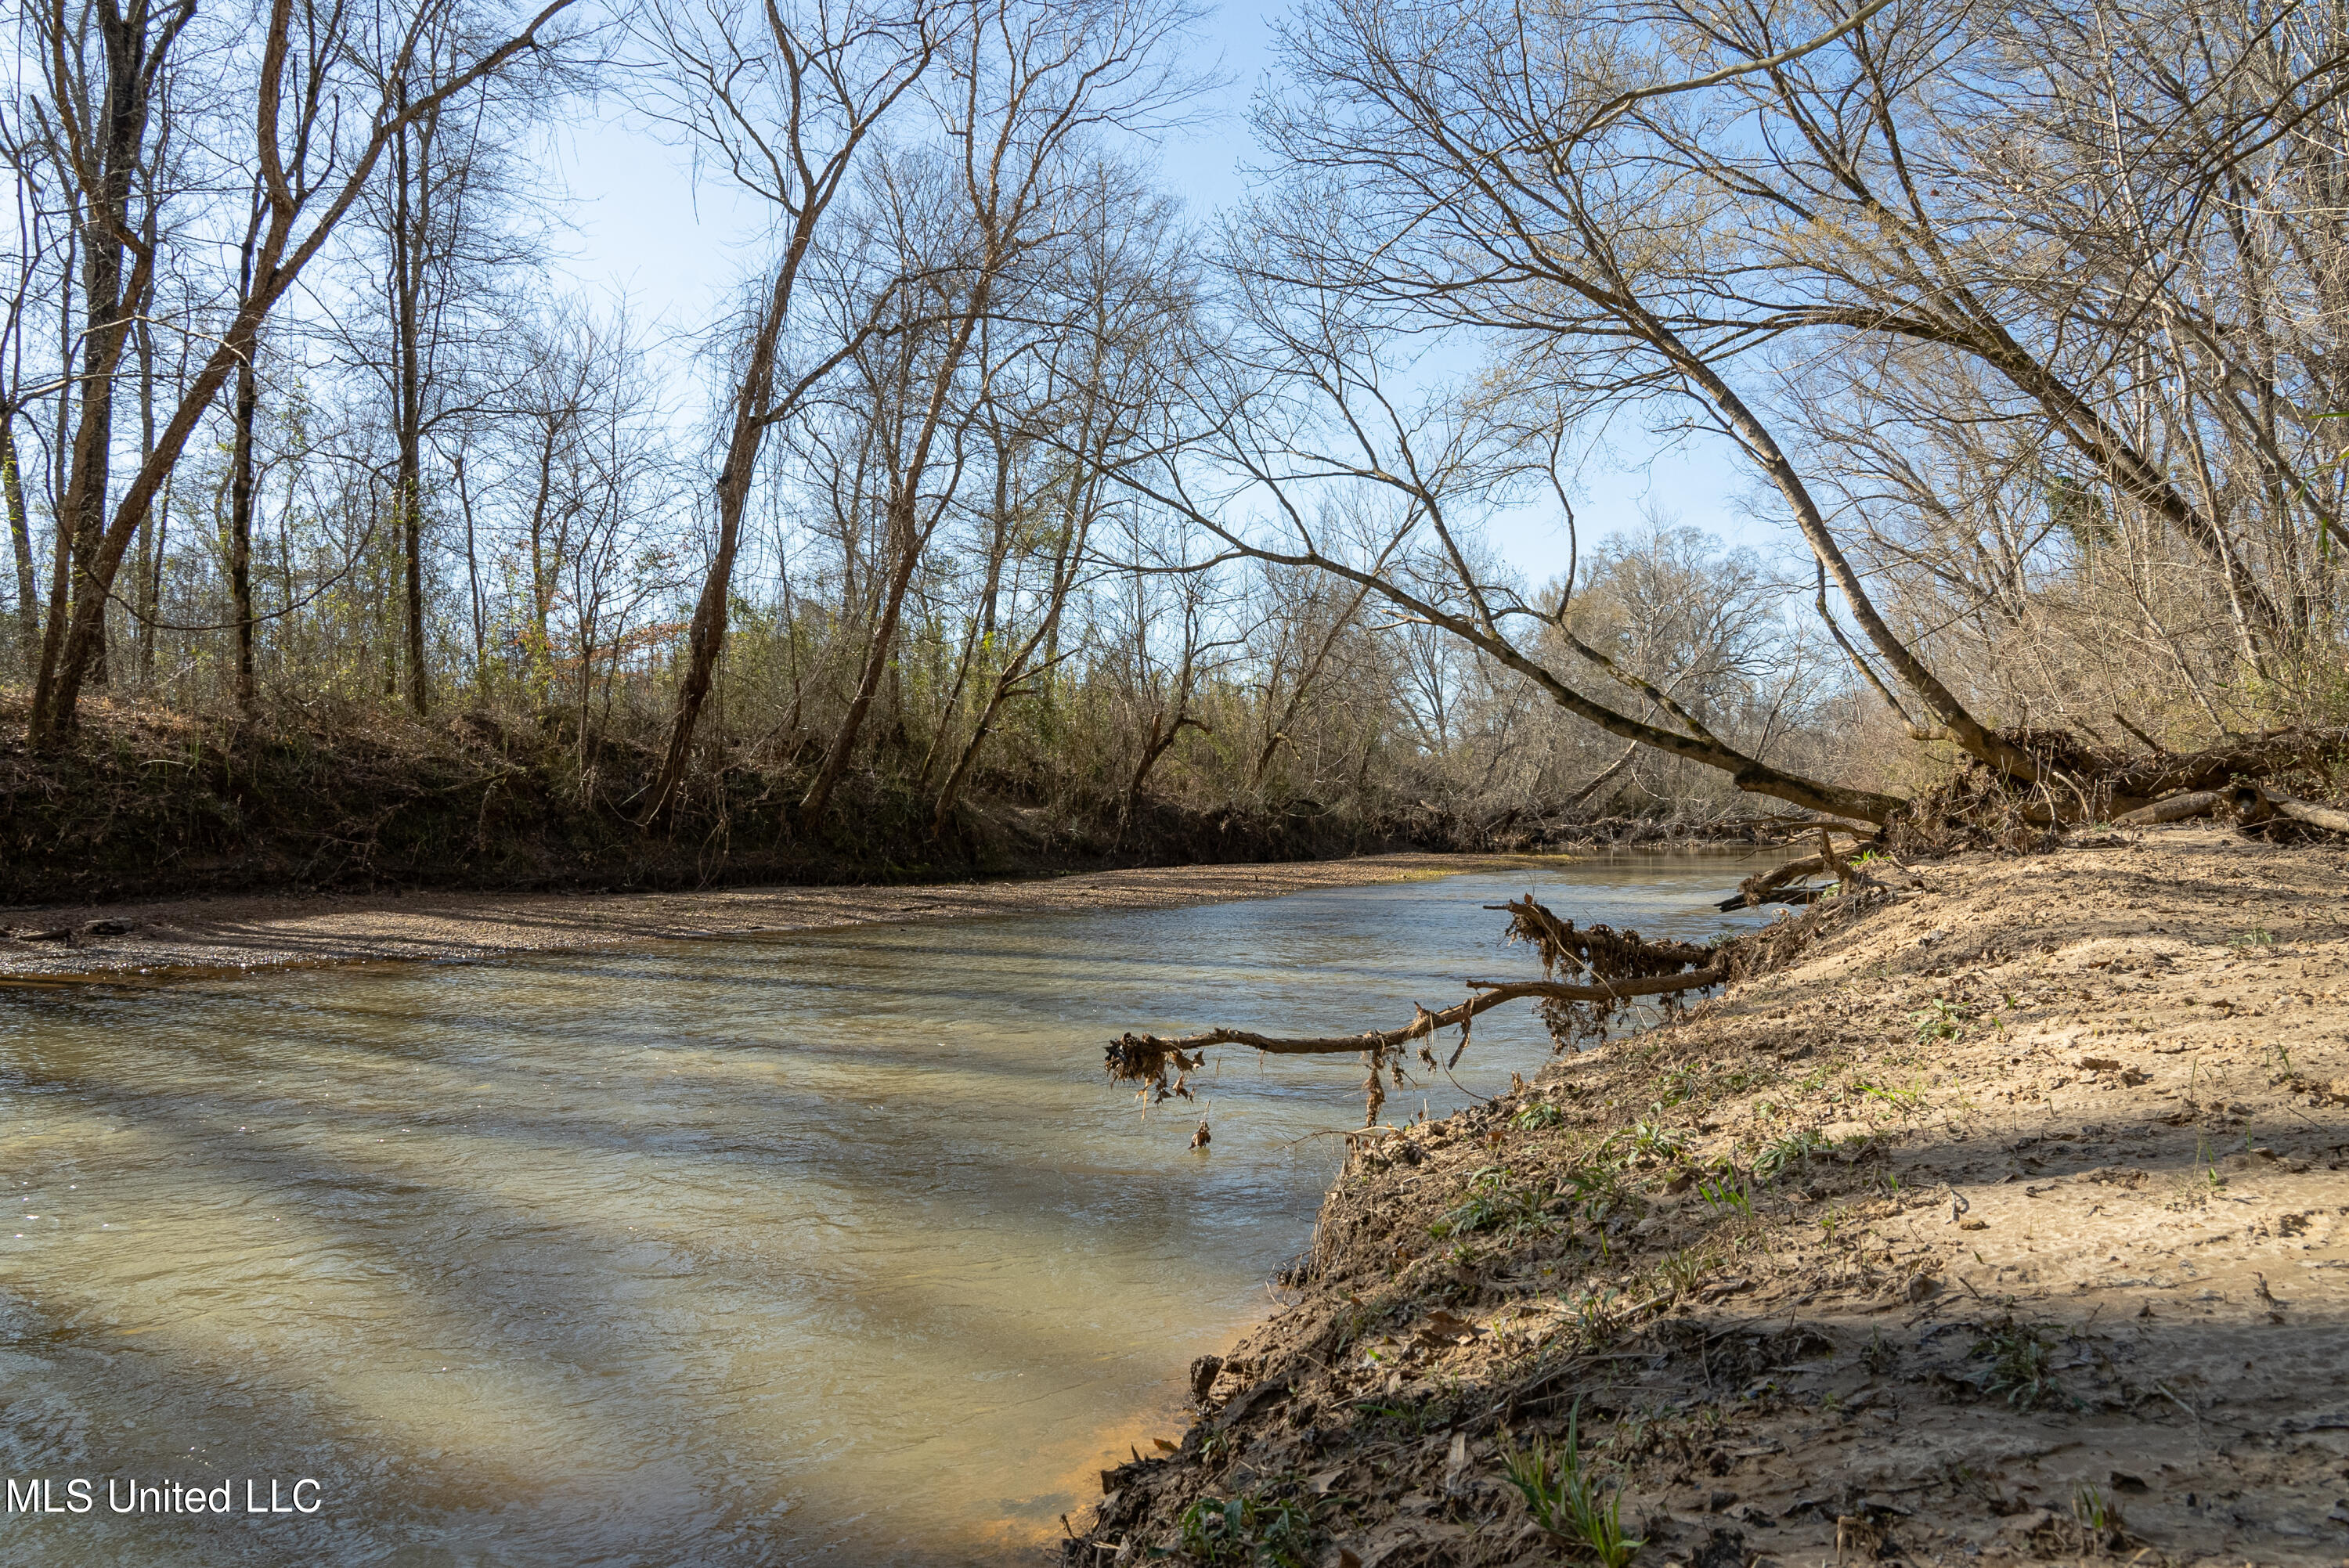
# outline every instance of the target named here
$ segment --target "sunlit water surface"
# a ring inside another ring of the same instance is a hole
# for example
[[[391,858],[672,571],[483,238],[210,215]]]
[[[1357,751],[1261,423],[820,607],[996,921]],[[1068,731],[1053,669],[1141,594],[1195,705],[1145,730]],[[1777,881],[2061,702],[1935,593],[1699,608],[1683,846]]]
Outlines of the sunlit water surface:
[[[1228,1025],[1322,1033],[1383,1026],[1458,998],[1460,977],[1529,973],[1485,905],[1533,889],[1562,913],[1689,936],[1721,927],[1711,904],[1752,867],[1726,859],[1625,860],[1154,913],[980,919],[457,965],[335,970],[0,995],[0,1475],[50,1479],[49,1501],[67,1510],[73,1477],[92,1482],[89,1512],[0,1513],[0,1561],[12,1564],[194,1563],[615,1564],[1030,1561],[1129,1443],[1179,1431],[1182,1370],[1269,1307],[1266,1279],[1299,1248],[1342,1150],[1330,1130],[1360,1119],[1358,1062],[1228,1054],[1208,1077],[1212,1148],[1185,1151],[1196,1116],[1180,1104],[1149,1114],[1101,1077],[1101,1045],[1118,1030]],[[1547,1038],[1515,1006],[1481,1019],[1460,1079],[1485,1093],[1545,1059]],[[130,1480],[232,1488],[233,1517],[113,1513]],[[316,1513],[247,1513],[247,1507],[307,1476]],[[1439,1115],[1464,1102],[1442,1079],[1423,1099]],[[1390,1099],[1391,1117],[1420,1110],[1417,1089]]]

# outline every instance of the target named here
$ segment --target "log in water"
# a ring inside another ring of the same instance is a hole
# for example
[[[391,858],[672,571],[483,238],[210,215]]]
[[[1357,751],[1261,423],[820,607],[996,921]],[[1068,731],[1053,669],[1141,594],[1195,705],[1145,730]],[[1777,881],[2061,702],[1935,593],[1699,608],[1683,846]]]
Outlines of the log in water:
[[[1458,978],[1532,967],[1495,950],[1503,921],[1480,906],[1534,890],[1562,914],[1698,937],[1723,923],[1711,907],[1751,866],[1679,857],[1312,892],[1269,902],[1100,916],[1012,917],[455,965],[352,969],[0,995],[0,1473],[12,1480],[0,1551],[9,1564],[901,1563],[1030,1560],[1102,1466],[1180,1429],[1183,1369],[1269,1305],[1265,1279],[1304,1243],[1340,1147],[1311,1133],[1359,1120],[1355,1063],[1229,1053],[1199,1083],[1216,1128],[1207,1150],[1185,1150],[1197,1113],[1179,1101],[1149,1114],[1100,1078],[1101,1042],[1127,1027],[1364,1028],[1458,998]],[[1516,1006],[1481,1020],[1460,1078],[1485,1092],[1547,1057],[1539,1026]],[[1442,1078],[1389,1100],[1391,1117],[1463,1103]]]

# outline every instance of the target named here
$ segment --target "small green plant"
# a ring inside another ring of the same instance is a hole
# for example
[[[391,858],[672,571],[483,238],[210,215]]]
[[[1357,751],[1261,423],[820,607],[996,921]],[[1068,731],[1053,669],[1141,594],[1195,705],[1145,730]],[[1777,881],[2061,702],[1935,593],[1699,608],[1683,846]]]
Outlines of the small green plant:
[[[2205,1205],[2211,1195],[2223,1190],[2228,1184],[2219,1167],[2206,1132],[2198,1128],[2192,1174],[2183,1180],[2183,1201],[2189,1205]]]
[[[1611,1162],[1594,1160],[1574,1169],[1566,1178],[1559,1191],[1568,1198],[1571,1208],[1588,1222],[1601,1222],[1624,1205],[1629,1197],[1620,1171]]]
[[[1763,1149],[1754,1161],[1753,1172],[1756,1180],[1765,1183],[1773,1181],[1796,1165],[1807,1168],[1812,1156],[1831,1147],[1830,1141],[1813,1130],[1805,1130],[1781,1138]]]
[[[1991,1363],[1978,1382],[1985,1395],[2002,1395],[2013,1408],[2027,1410],[2063,1395],[2052,1361],[2056,1346],[2039,1328],[2021,1323],[2009,1315],[1986,1329],[1971,1348],[1970,1357],[1987,1359]]]
[[[1645,1541],[1625,1535],[1620,1521],[1620,1488],[1599,1482],[1590,1475],[1579,1445],[1578,1400],[1562,1449],[1538,1439],[1525,1449],[1505,1441],[1503,1456],[1509,1480],[1523,1495],[1537,1522],[1551,1534],[1585,1551],[1603,1568],[1625,1568],[1644,1546]]]
[[[1574,1315],[1578,1336],[1586,1343],[1596,1343],[1608,1335],[1619,1302],[1619,1292],[1611,1286],[1597,1289],[1585,1289],[1564,1302]]]
[[[1897,1354],[1893,1347],[1883,1339],[1881,1329],[1878,1328],[1872,1334],[1868,1345],[1862,1349],[1860,1356],[1863,1365],[1871,1375],[1881,1377],[1891,1368],[1896,1361]]]
[[[1661,1284],[1675,1298],[1692,1295],[1700,1288],[1719,1260],[1712,1253],[1685,1248],[1670,1255],[1658,1265],[1656,1274]]]
[[[1310,1515],[1301,1504],[1287,1501],[1269,1501],[1247,1494],[1228,1499],[1201,1498],[1183,1512],[1177,1524],[1183,1552],[1199,1563],[1249,1568],[1267,1563],[1275,1568],[1310,1568],[1313,1529]]]
[[[1636,1158],[1643,1156],[1664,1161],[1675,1161],[1685,1155],[1686,1144],[1681,1135],[1651,1117],[1636,1120],[1626,1137],[1631,1155]],[[1652,1109],[1661,1111],[1663,1108],[1659,1105]]]
[[[1699,1076],[1695,1068],[1684,1065],[1669,1069],[1661,1077],[1661,1105],[1668,1107],[1683,1103],[1696,1096],[1699,1087]]]
[[[1532,1131],[1559,1126],[1565,1119],[1564,1112],[1558,1106],[1547,1101],[1536,1101],[1524,1106],[1512,1119],[1514,1126],[1522,1130]]]
[[[1917,1087],[1900,1088],[1856,1079],[1853,1085],[1853,1090],[1862,1098],[1879,1100],[1905,1117],[1919,1113],[1925,1109],[1924,1095]]]
[[[2100,1536],[2121,1526],[2119,1508],[2092,1483],[2082,1482],[2075,1490],[2072,1504],[2073,1515],[2084,1528]]]
[[[1390,1420],[1395,1423],[1413,1438],[1423,1436],[1429,1420],[1430,1409],[1426,1404],[1395,1404],[1372,1401],[1357,1404],[1355,1408],[1370,1417]]]
[[[1750,1218],[1754,1211],[1750,1191],[1745,1181],[1733,1170],[1725,1170],[1699,1183],[1698,1193],[1701,1199],[1716,1211],[1731,1212]]]
[[[2254,949],[2272,946],[2274,940],[2272,933],[2262,927],[2254,927],[2230,940],[2230,947],[2240,954]]]
[[[1506,1167],[1486,1167],[1472,1175],[1464,1200],[1429,1227],[1430,1233],[1438,1239],[1486,1232],[1513,1233],[1546,1227],[1550,1222],[1545,1212],[1552,1194],[1544,1189],[1513,1182]]]
[[[1910,1014],[1909,1021],[1920,1044],[1930,1044],[1941,1040],[1954,1038],[1962,1034],[1965,1015],[1958,1006],[1946,998],[1936,998],[1930,1007]]]

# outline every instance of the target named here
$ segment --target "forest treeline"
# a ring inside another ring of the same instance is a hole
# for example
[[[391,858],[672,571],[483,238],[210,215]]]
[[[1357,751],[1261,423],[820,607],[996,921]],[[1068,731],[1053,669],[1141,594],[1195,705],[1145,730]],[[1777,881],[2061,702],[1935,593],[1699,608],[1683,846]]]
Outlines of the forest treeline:
[[[14,589],[3,652],[9,838],[26,876],[9,888],[388,874],[595,879],[975,861],[1558,841],[1605,813],[1707,823],[1790,810],[1886,822],[1963,796],[2034,823],[2095,818],[2231,776],[2325,775],[2349,715],[2340,547],[2349,366],[2349,19],[2339,4],[1503,4],[1299,0],[1252,111],[1265,162],[1234,211],[1185,211],[1156,160],[1201,105],[1210,16],[1177,0],[644,0],[629,5],[19,0],[4,143],[16,217],[0,349],[0,447]],[[651,322],[562,274],[566,209],[545,170],[555,129],[594,112],[673,144],[765,219],[738,288],[710,320]],[[1723,455],[1735,500],[1789,545],[1761,556],[1650,515],[1579,515],[1617,452],[1679,440]],[[1494,547],[1495,524],[1556,545],[1530,573]]]

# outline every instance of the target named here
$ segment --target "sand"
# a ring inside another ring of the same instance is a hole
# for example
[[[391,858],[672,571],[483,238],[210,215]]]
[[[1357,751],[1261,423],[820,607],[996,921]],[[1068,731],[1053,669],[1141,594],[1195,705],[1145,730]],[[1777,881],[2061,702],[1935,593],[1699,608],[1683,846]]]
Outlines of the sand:
[[[1324,1207],[1312,1261],[1284,1309],[1235,1349],[1176,1452],[1123,1466],[1074,1562],[1133,1562],[1180,1544],[1182,1516],[1202,1500],[1244,1499],[1255,1540],[1292,1529],[1305,1562],[1361,1568],[1595,1560],[1538,1521],[1507,1472],[1510,1453],[1559,1452],[1576,1411],[1584,1468],[1647,1563],[1728,1568],[1857,1560],[2342,1564],[2349,1552],[2349,849],[2276,847],[2191,827],[2104,840],[2044,856],[1930,863],[1829,930],[1795,965],[1743,985],[1680,1022],[1562,1062],[1524,1092],[1381,1141],[1354,1161]]]
[[[1281,895],[1308,889],[1431,878],[1485,869],[1557,862],[1555,858],[1399,854],[1332,861],[1113,871],[1041,879],[926,885],[742,888],[686,892],[595,894],[379,893],[356,896],[243,897],[0,912],[0,980],[59,981],[229,972],[367,961],[469,961],[519,952],[622,946],[645,942],[987,915],[1164,908]]]

